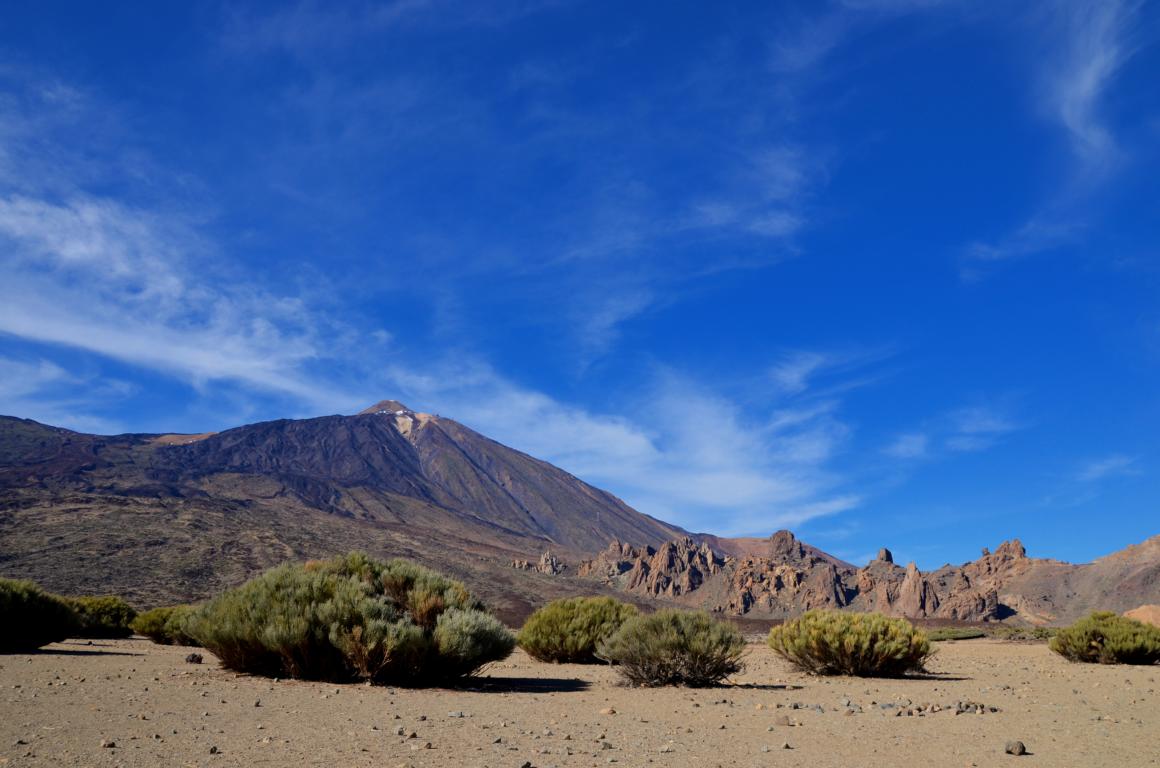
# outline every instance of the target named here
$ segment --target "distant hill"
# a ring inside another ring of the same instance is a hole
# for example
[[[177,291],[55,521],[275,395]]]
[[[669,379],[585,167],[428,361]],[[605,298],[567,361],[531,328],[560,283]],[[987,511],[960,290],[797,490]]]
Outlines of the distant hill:
[[[463,578],[507,619],[517,621],[547,599],[580,593],[614,593],[644,604],[659,602],[705,608],[730,616],[777,620],[816,607],[875,610],[913,617],[967,621],[1016,619],[1038,624],[1065,621],[1098,607],[1118,611],[1160,601],[1160,536],[1083,566],[1027,557],[1019,541],[1007,542],[973,562],[925,573],[893,563],[888,550],[863,568],[837,559],[781,531],[768,538],[731,539],[691,533],[635,511],[620,500],[541,460],[520,453],[447,418],[417,412],[389,399],[354,415],[262,422],[217,433],[98,436],[0,416],[0,575],[34,579],[52,590],[76,594],[118,593],[144,606],[201,599],[282,561],[327,556],[359,548],[377,556],[407,556]]]

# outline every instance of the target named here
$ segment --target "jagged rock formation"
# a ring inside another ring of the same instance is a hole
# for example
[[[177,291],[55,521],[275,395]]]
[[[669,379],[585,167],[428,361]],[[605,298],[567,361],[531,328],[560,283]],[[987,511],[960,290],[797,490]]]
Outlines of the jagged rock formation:
[[[860,569],[842,562],[800,542],[787,530],[770,536],[765,553],[740,556],[718,555],[704,543],[697,547],[692,539],[676,540],[658,550],[640,550],[617,541],[595,559],[581,564],[579,572],[633,593],[676,598],[687,604],[737,616],[780,618],[818,607],[882,612],[891,615],[964,621],[995,621],[1015,616],[1035,624],[1074,618],[1090,602],[1115,602],[1114,595],[1092,593],[1084,602],[1060,592],[1070,583],[1095,579],[1102,560],[1084,567],[1029,557],[1018,539],[1002,543],[993,553],[986,549],[978,560],[923,574],[913,562],[904,568],[894,563],[890,550],[882,549],[876,559]],[[1160,561],[1152,558],[1151,548],[1142,545],[1137,557],[1126,558],[1137,580],[1160,574]],[[1152,594],[1160,594],[1160,579],[1156,579]],[[662,551],[676,554],[656,557]]]
[[[605,551],[592,560],[582,562],[578,569],[578,575],[600,578],[625,590],[652,597],[675,597],[692,592],[699,588],[707,577],[720,573],[725,561],[706,544],[699,544],[690,536],[664,543],[658,549],[651,546],[638,548],[614,540]]]
[[[546,550],[540,557],[538,561],[534,562],[526,559],[513,559],[510,566],[518,570],[531,571],[547,575],[559,575],[563,573],[567,570],[567,565],[553,554],[550,550]]]

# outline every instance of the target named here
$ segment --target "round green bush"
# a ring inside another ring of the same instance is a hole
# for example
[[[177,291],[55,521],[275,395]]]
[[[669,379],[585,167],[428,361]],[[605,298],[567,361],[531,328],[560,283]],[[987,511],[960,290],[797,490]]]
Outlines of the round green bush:
[[[138,612],[124,600],[115,596],[101,596],[99,597],[71,597],[63,598],[77,615],[79,622],[79,629],[76,636],[83,638],[120,638],[130,636],[133,631],[130,626]]]
[[[1049,646],[1051,650],[1072,661],[1090,663],[1148,665],[1160,663],[1160,628],[1110,612],[1096,612],[1067,628],[1059,630],[1051,640]]]
[[[848,675],[866,677],[898,677],[913,672],[921,672],[933,652],[927,635],[904,619],[890,618],[878,613],[858,613],[834,611],[809,611],[797,619],[772,628],[767,642],[774,651],[802,671],[822,675]]]
[[[186,626],[196,608],[192,605],[177,605],[156,608],[145,611],[137,615],[130,624],[130,629],[135,633],[148,637],[156,643],[167,645],[197,646],[198,642],[187,631]]]
[[[212,600],[195,612],[187,625],[191,635],[231,669],[260,675],[334,681],[368,680],[375,683],[424,684],[447,682],[475,673],[484,664],[506,658],[514,647],[515,637],[474,599],[463,584],[405,560],[376,561],[359,552],[330,560],[277,567]]]
[[[633,685],[652,687],[671,685],[702,687],[714,685],[743,669],[742,659],[746,645],[743,637],[733,626],[715,620],[705,613],[674,610],[662,610],[653,614],[637,616],[626,620],[619,630],[598,647],[598,658],[618,665],[618,672]]]
[[[42,590],[33,582],[4,579],[0,579],[0,652],[8,653],[34,650],[50,643],[60,641],[74,635],[78,629],[78,620],[76,614],[65,601]]]
[[[518,643],[529,655],[540,661],[560,663],[599,663],[596,653],[598,645],[610,637],[630,618],[639,614],[635,607],[608,597],[578,597],[553,601],[538,609],[525,623],[518,635]]]

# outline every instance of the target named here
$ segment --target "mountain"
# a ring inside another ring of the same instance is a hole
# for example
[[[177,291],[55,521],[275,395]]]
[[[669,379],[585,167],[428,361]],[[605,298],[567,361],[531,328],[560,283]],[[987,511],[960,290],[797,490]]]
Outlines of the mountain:
[[[759,547],[753,539],[732,546],[733,555],[687,536],[664,543],[660,547],[627,545],[615,539],[603,552],[579,565],[579,574],[630,594],[670,600],[732,616],[767,619],[785,618],[815,608],[875,611],[912,618],[975,622],[1013,619],[1032,624],[1065,623],[1096,609],[1122,611],[1160,599],[1160,536],[1087,564],[1070,564],[1048,559],[1029,558],[1018,539],[1002,543],[994,552],[984,549],[981,558],[958,566],[948,565],[924,574],[912,562],[904,568],[895,563],[889,549],[882,549],[874,560],[860,568],[839,560],[797,540],[790,531],[778,531]]]
[[[612,537],[657,544],[686,532],[632,510],[620,500],[547,463],[497,443],[452,420],[413,411],[397,401],[383,401],[357,415],[271,421],[199,435],[88,435],[17,418],[0,417],[0,574],[35,578],[51,589],[67,592],[113,591],[147,604],[200,598],[284,559],[322,556],[357,548],[379,555],[411,556],[463,577],[494,602],[518,613],[547,595],[576,590],[535,572],[518,572],[511,562],[539,557],[548,548],[570,559],[597,550]]]
[[[635,511],[614,496],[541,461],[489,439],[450,419],[414,411],[389,399],[355,415],[263,422],[215,433],[90,435],[10,417],[0,417],[0,575],[34,579],[54,591],[75,594],[117,593],[145,606],[199,600],[284,560],[323,557],[359,548],[373,555],[410,557],[463,579],[508,621],[516,622],[545,600],[581,593],[616,594],[643,604],[663,603],[703,608],[734,617],[774,620],[819,607],[880,611],[920,619],[1060,623],[1097,608],[1121,611],[1160,601],[1160,536],[1085,565],[1029,557],[1017,539],[976,560],[923,573],[913,564],[901,567],[884,548],[875,560],[858,568],[780,531],[766,539],[693,534]]]

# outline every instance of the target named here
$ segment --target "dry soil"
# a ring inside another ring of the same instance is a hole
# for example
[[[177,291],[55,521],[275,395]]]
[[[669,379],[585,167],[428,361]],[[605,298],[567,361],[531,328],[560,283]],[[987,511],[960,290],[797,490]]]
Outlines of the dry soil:
[[[940,644],[928,678],[890,681],[848,678],[818,679],[796,673],[759,643],[752,644],[746,671],[730,685],[709,689],[635,689],[622,686],[610,667],[539,664],[520,652],[460,690],[417,690],[260,679],[222,671],[208,652],[200,665],[185,662],[191,650],[135,640],[56,643],[36,654],[0,656],[0,766],[493,766],[800,766],[1160,766],[1160,667],[1074,665],[1051,654],[1045,645],[976,640]],[[1017,757],[1004,753],[1005,744],[1022,740],[1029,754]]]

